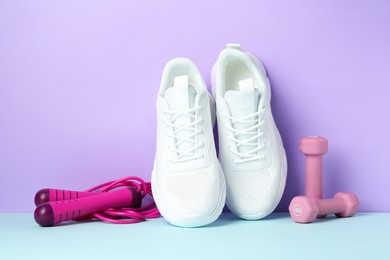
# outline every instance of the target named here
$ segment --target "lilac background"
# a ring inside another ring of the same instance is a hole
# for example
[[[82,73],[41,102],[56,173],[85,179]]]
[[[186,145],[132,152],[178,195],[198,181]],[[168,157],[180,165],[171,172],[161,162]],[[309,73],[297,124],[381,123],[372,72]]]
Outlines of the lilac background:
[[[389,121],[390,101],[390,1],[180,1],[6,1],[0,1],[0,212],[32,211],[34,193],[42,187],[84,189],[99,183],[129,175],[137,175],[149,180],[154,157],[155,135],[155,100],[163,67],[168,60],[177,56],[187,56],[197,64],[208,83],[213,63],[227,42],[240,42],[243,48],[259,56],[265,64],[271,80],[273,92],[273,111],[287,150],[289,166],[287,188],[278,210],[286,210],[291,197],[304,193],[304,160],[298,149],[300,137],[308,135],[323,135],[329,139],[330,150],[324,161],[324,193],[327,198],[338,191],[355,191],[361,201],[361,211],[390,211]]]

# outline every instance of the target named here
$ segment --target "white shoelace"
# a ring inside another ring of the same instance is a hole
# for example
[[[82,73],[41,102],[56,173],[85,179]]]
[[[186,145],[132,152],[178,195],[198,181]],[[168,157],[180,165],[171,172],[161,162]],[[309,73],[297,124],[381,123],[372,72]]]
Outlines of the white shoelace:
[[[264,142],[260,142],[260,138],[264,136],[264,131],[258,129],[264,124],[264,118],[259,117],[266,110],[262,110],[240,118],[236,118],[226,114],[223,115],[230,120],[231,126],[226,124],[225,127],[233,133],[227,137],[237,144],[236,145],[237,149],[229,148],[232,153],[236,155],[240,159],[233,159],[233,161],[237,163],[241,163],[255,160],[264,158],[266,156],[260,153],[261,149],[265,147]],[[242,125],[251,124],[251,126],[246,128],[240,129],[236,129],[233,127],[233,123],[238,123]],[[252,149],[245,153],[239,152],[238,148],[245,146],[251,147]],[[244,139],[241,138],[241,140],[237,138],[239,136],[249,136],[248,138]]]
[[[169,120],[166,125],[173,128],[173,132],[168,136],[174,138],[175,143],[174,147],[169,146],[168,148],[173,152],[177,154],[177,158],[172,160],[172,162],[184,162],[204,157],[204,155],[198,153],[198,148],[202,147],[205,144],[202,142],[198,142],[198,134],[202,132],[201,128],[198,127],[198,124],[204,120],[198,117],[198,113],[202,106],[196,106],[198,107],[191,108],[187,110],[181,111],[165,111],[165,114],[169,115]],[[192,122],[185,124],[175,124],[174,120],[181,116],[185,116],[190,117]],[[188,142],[191,144],[191,148],[184,150],[177,148],[184,142]],[[186,135],[179,134],[183,131],[187,131],[190,132]]]

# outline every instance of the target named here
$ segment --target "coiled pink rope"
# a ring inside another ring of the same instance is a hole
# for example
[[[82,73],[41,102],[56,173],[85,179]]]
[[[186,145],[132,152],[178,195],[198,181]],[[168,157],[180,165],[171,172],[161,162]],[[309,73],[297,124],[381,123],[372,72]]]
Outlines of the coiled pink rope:
[[[140,178],[135,176],[129,176],[117,180],[104,183],[91,188],[85,191],[90,192],[107,192],[116,188],[121,187],[132,187],[136,188],[137,192],[141,192],[142,196],[142,201],[148,195],[152,198],[151,202],[144,206],[141,206],[141,208],[128,208],[124,207],[120,208],[114,208],[108,209],[94,214],[91,216],[103,221],[116,224],[126,224],[137,223],[149,219],[161,217],[153,198],[150,182],[146,182]],[[90,219],[92,217],[86,218],[86,219]],[[81,220],[86,220],[85,219],[80,219]]]

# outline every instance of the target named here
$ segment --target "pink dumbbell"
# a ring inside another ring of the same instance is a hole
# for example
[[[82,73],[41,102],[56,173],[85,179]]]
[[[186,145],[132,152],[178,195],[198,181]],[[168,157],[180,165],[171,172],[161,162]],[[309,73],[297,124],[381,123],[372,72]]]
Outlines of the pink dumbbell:
[[[339,192],[331,199],[326,199],[322,200],[313,198],[312,197],[302,196],[295,197],[290,204],[289,209],[291,216],[295,222],[302,223],[309,223],[315,220],[319,216],[330,214],[335,214],[339,217],[350,217],[354,215],[357,211],[359,207],[359,201],[354,193],[346,192]]]
[[[323,198],[322,189],[322,157],[328,150],[328,142],[325,138],[317,136],[309,136],[311,137],[302,138],[300,144],[300,151],[305,155],[306,163],[306,189],[305,196],[321,199]]]
[[[306,196],[299,196],[294,198],[291,202],[289,208],[290,214],[294,220],[299,223],[305,223],[312,222],[315,218],[324,217],[328,214],[335,214],[340,217],[348,217],[355,214],[359,206],[359,202],[355,194],[338,192],[333,199],[322,200],[322,157],[328,150],[328,141],[323,137],[315,136],[311,136],[302,139],[300,145],[300,150],[306,157]]]

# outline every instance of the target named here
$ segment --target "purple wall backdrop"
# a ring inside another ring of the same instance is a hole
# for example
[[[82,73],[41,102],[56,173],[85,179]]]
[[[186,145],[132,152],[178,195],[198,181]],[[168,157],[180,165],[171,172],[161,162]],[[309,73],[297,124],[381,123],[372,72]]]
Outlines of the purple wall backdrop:
[[[262,59],[269,73],[273,90],[273,110],[287,150],[289,166],[287,188],[278,210],[285,211],[292,196],[304,193],[304,160],[298,149],[300,137],[308,135],[323,135],[329,139],[330,148],[324,164],[324,191],[327,198],[339,191],[354,191],[359,195],[362,211],[390,211],[389,121],[390,101],[390,1],[385,1],[188,1],[4,1],[0,2],[0,212],[32,211],[34,192],[44,187],[83,189],[105,181],[129,175],[137,175],[149,180],[154,157],[155,135],[155,100],[163,67],[168,60],[177,56],[185,56],[195,61],[208,83],[212,65],[227,42],[240,42],[243,48],[252,52]]]

